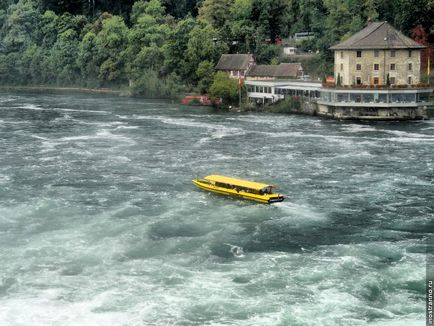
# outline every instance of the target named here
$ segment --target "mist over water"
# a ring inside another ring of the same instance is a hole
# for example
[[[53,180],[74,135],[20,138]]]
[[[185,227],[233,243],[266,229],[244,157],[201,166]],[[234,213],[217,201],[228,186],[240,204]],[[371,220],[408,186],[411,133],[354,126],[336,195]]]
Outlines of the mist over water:
[[[434,121],[399,123],[349,123],[303,116],[249,113],[244,114],[220,113],[207,108],[187,108],[167,102],[110,97],[8,94],[2,93],[0,102],[0,325],[421,325],[425,319],[425,244],[434,231]],[[203,192],[192,185],[191,179],[215,173],[278,185],[287,200],[271,206],[233,199]]]

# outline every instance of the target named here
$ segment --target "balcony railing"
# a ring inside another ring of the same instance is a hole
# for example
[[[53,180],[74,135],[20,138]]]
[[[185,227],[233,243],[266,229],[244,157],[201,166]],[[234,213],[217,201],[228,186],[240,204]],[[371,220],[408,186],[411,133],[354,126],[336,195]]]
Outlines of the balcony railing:
[[[352,85],[348,85],[338,86],[334,83],[326,82],[328,83],[322,83],[322,87],[324,88],[339,89],[381,89],[386,90],[409,89],[424,89],[433,87],[426,83],[410,84],[412,85],[404,84],[382,85],[369,85],[363,84],[355,85],[357,84]]]

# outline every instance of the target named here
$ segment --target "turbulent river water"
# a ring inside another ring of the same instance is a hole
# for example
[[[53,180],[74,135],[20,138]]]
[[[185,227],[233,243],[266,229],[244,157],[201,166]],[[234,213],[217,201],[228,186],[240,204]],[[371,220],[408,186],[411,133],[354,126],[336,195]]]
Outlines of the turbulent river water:
[[[186,108],[169,102],[93,96],[10,94],[2,93],[0,97],[0,325],[412,325],[419,325],[425,322],[425,245],[433,234],[434,121],[399,123],[348,123],[303,116],[256,113],[220,113],[207,108]],[[264,205],[210,194],[195,188],[190,180],[210,174],[221,174],[278,185],[287,198],[283,203]]]

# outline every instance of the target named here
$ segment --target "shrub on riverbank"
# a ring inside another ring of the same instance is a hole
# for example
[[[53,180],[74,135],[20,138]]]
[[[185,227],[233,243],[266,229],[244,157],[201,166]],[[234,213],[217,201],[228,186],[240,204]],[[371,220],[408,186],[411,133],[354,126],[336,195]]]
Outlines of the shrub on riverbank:
[[[287,98],[269,106],[268,111],[276,113],[290,113],[299,112],[302,106],[302,103],[300,98],[296,97],[289,97]]]
[[[186,91],[186,87],[182,85],[182,83],[179,78],[179,77],[174,74],[172,74],[166,77],[160,77],[156,71],[148,70],[141,75],[135,82],[130,85],[131,94],[135,96],[143,96],[149,98],[160,98],[173,99],[179,97],[182,93]]]

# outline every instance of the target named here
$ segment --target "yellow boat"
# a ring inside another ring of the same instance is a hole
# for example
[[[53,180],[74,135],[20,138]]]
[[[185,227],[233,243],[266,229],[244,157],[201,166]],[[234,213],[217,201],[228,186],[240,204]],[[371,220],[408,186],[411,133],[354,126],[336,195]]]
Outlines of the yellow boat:
[[[268,204],[276,202],[280,202],[284,200],[284,196],[273,192],[274,186],[266,184],[249,181],[218,175],[210,175],[200,179],[196,179],[192,180],[193,184],[202,189],[216,193],[246,199]]]

